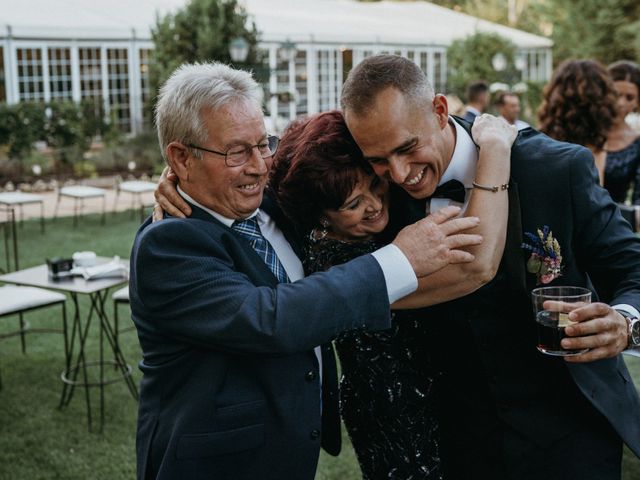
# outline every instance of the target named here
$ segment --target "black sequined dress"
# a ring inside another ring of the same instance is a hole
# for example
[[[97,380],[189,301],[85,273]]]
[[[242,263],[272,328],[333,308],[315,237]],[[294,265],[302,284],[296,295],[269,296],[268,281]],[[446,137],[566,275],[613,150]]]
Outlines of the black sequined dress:
[[[395,479],[399,480],[442,479],[440,464],[438,438],[438,424],[434,415],[435,406],[432,397],[432,390],[435,374],[425,348],[420,341],[424,334],[420,331],[420,323],[410,310],[393,313],[393,325],[390,330],[372,333],[361,331],[346,332],[337,338],[335,344],[342,370],[340,385],[340,404],[341,414],[352,442],[365,480]],[[325,238],[320,240],[309,239],[303,264],[307,274],[325,270],[376,249],[377,245],[372,241],[351,243]]]
[[[635,182],[632,198],[632,203],[636,204],[640,204],[640,137],[623,149],[616,151],[608,151],[606,159],[604,181],[604,186],[609,192],[613,200],[622,204],[626,199],[630,185]]]

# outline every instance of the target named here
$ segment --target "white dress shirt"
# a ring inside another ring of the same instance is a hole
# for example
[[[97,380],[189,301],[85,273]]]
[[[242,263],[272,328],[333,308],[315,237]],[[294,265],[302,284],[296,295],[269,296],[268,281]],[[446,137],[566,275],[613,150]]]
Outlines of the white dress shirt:
[[[450,118],[448,122],[456,128],[456,141],[453,154],[449,164],[438,184],[439,186],[451,180],[457,180],[464,184],[465,190],[465,200],[464,204],[452,200],[447,198],[434,198],[427,202],[426,209],[426,213],[434,212],[450,205],[462,207],[462,215],[466,210],[476,174],[478,157],[478,149],[464,128]]]

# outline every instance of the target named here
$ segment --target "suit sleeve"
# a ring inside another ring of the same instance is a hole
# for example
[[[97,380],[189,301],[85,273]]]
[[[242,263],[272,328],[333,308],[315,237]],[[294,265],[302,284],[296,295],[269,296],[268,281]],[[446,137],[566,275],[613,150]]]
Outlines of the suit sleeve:
[[[374,330],[390,328],[390,311],[383,274],[378,264],[370,254],[323,273],[318,273],[294,283],[280,284],[275,288],[254,284],[247,275],[238,270],[238,252],[231,254],[232,242],[214,241],[210,234],[188,221],[166,220],[145,228],[138,236],[132,253],[131,288],[132,315],[140,333],[141,339],[159,336],[188,344],[235,353],[285,354],[307,350],[330,340],[343,331],[363,328]]]
[[[598,175],[590,152],[585,149],[579,149],[570,162],[570,185],[575,228],[574,237],[574,248],[580,265],[584,266],[599,295],[601,301],[611,304],[629,304],[638,309],[640,305],[640,241],[623,218],[618,208],[609,195],[598,183]]]

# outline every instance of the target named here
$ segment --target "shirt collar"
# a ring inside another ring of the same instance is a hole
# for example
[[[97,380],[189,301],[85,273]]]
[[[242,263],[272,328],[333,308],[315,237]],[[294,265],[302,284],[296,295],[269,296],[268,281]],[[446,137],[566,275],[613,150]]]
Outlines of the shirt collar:
[[[475,179],[476,167],[478,156],[477,148],[469,134],[465,129],[450,117],[448,122],[456,128],[456,137],[454,151],[451,160],[438,185],[441,185],[450,180],[454,179],[463,183],[465,188],[469,189],[473,187],[472,183]]]
[[[178,193],[186,200],[190,203],[200,208],[208,213],[225,225],[230,228],[237,219],[230,219],[202,205],[196,201],[181,189],[178,184],[177,189]],[[246,218],[251,218],[259,214],[259,208],[250,215]],[[260,216],[258,216],[258,220],[261,221]]]
[[[481,112],[477,109],[476,108],[471,106],[468,106],[466,107],[467,111],[468,111],[476,115],[477,116],[481,115]]]

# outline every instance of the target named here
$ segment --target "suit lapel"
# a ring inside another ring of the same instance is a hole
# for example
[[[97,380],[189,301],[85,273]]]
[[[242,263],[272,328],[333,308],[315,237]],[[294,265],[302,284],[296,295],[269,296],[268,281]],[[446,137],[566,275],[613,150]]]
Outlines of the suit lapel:
[[[525,265],[521,246],[523,242],[521,213],[518,190],[518,185],[511,179],[508,190],[509,202],[508,220],[505,246],[502,260],[503,266],[507,275],[510,279],[510,284],[516,288],[527,292]]]
[[[239,248],[244,253],[235,260],[242,263],[246,258],[248,261],[244,271],[246,274],[250,271],[255,275],[255,279],[260,279],[266,286],[274,287],[278,284],[278,280],[268,266],[264,261],[244,238],[237,232],[225,225],[209,213],[197,206],[188,202],[192,209],[191,218],[212,223],[229,232],[233,238],[238,239],[234,244],[234,248]]]

